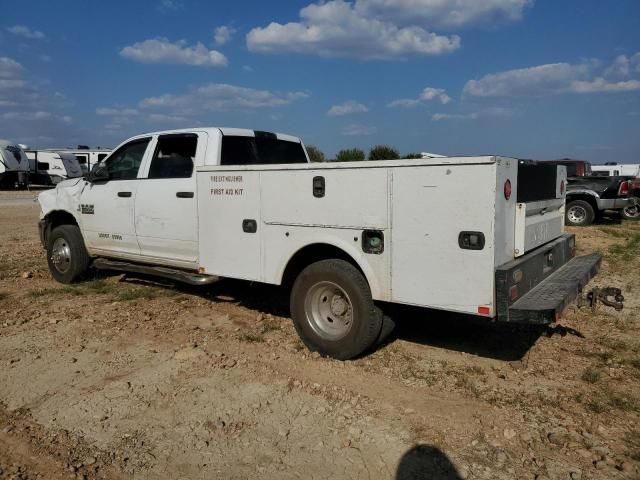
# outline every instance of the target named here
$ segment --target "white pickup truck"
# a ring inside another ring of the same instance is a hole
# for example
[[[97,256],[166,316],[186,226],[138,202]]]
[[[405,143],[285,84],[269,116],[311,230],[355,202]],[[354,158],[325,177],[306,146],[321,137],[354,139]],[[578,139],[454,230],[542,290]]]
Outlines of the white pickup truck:
[[[338,163],[310,163],[301,140],[293,136],[232,128],[200,128],[151,133],[134,137],[121,144],[85,178],[62,181],[55,189],[39,194],[41,208],[40,233],[53,278],[64,283],[78,281],[92,268],[152,274],[194,284],[208,284],[223,276],[290,287],[291,314],[298,333],[309,349],[340,359],[350,359],[373,347],[388,324],[379,307],[383,301],[482,316],[493,321],[544,323],[554,322],[600,267],[600,255],[575,257],[575,237],[564,232],[565,167],[492,156]]]

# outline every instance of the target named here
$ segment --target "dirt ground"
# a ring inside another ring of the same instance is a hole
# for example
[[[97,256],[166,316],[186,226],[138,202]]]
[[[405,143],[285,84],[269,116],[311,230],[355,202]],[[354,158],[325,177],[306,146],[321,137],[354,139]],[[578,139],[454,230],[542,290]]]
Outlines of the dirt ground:
[[[399,308],[392,312],[400,327],[395,338],[371,354],[355,361],[341,362],[319,357],[303,348],[288,317],[286,292],[262,285],[223,280],[209,287],[193,288],[127,275],[104,276],[72,287],[52,282],[37,238],[35,193],[0,192],[0,387],[0,478],[267,479],[627,479],[640,478],[640,316],[640,223],[607,223],[575,230],[580,253],[599,251],[605,255],[602,271],[589,286],[619,286],[627,299],[623,312],[601,307],[596,311],[571,307],[558,325],[542,329],[493,325],[426,310]]]

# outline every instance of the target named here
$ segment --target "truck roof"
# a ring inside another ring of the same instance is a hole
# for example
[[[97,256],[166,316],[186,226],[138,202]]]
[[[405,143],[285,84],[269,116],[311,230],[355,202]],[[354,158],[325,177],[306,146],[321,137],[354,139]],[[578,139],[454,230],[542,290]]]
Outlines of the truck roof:
[[[299,137],[287,134],[275,132],[269,132],[257,130],[228,127],[196,127],[192,128],[167,130],[151,132],[147,132],[131,138],[137,138],[146,137],[150,135],[156,135],[177,134],[195,132],[204,132],[208,134],[215,134],[222,133],[222,135],[237,136],[242,136],[255,137],[257,132],[260,133],[276,135],[277,139],[294,142],[301,143],[301,139]]]

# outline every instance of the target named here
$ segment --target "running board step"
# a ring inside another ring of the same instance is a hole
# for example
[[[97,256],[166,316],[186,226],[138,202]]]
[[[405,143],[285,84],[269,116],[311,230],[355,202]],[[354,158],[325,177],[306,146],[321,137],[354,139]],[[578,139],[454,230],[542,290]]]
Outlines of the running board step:
[[[575,300],[592,278],[596,275],[600,268],[602,256],[598,254],[593,254],[573,258],[514,303],[509,309],[509,321],[519,323],[545,324],[557,321],[565,309]]]
[[[213,283],[219,279],[217,276],[206,275],[202,275],[181,270],[166,267],[152,266],[141,264],[97,258],[92,265],[95,269],[106,270],[110,270],[144,274],[166,278],[188,284],[193,285],[205,285]]]

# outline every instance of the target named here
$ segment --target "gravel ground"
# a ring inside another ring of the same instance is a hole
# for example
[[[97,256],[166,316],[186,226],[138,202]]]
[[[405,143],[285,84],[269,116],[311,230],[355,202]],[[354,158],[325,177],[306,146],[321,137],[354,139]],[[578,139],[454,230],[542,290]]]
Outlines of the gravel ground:
[[[128,275],[103,276],[72,287],[52,282],[37,237],[38,204],[29,203],[34,193],[0,192],[0,369],[0,478],[24,479],[93,478],[183,479],[306,478],[321,479],[640,479],[640,339],[640,259],[640,224],[614,222],[575,230],[580,254],[599,251],[606,255],[601,274],[589,286],[621,286],[627,299],[624,311],[571,307],[559,324],[546,329],[513,328],[425,310],[398,307],[391,312],[399,325],[396,337],[372,353],[356,361],[340,362],[319,357],[303,348],[288,317],[286,292],[268,286],[225,280],[199,289]]]

